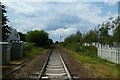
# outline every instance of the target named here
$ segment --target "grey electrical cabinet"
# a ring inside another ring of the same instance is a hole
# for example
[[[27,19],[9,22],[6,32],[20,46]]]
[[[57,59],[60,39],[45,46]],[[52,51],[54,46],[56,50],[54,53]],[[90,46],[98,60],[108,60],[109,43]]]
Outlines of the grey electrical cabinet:
[[[2,49],[1,48],[2,51],[0,51],[1,52],[2,52],[2,60],[2,64],[6,64],[9,63],[10,59],[10,54],[11,46],[9,46],[7,42],[2,42],[1,44],[0,42],[0,46]]]
[[[23,58],[22,57],[22,44],[18,42],[14,42],[12,43],[11,54],[11,59]]]

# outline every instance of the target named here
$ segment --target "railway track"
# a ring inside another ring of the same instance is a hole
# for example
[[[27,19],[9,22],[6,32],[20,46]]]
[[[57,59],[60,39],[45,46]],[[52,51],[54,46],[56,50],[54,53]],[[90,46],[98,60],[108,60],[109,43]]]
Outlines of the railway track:
[[[78,80],[83,77],[84,78],[94,78],[94,75],[91,74],[91,72],[87,71],[87,69],[83,66],[72,60],[72,58],[60,48],[57,46],[56,46],[50,50],[48,50],[41,55],[37,57],[29,63],[21,67],[16,69],[11,72],[10,72],[4,76],[3,74],[2,80],[9,80],[7,79],[16,80],[18,79],[23,80],[71,80],[75,79],[73,80]],[[66,66],[67,63],[67,68]],[[63,59],[62,57],[63,55]],[[65,59],[65,63],[64,61]],[[70,70],[70,72],[68,71]],[[68,69],[69,67],[69,70]]]
[[[32,74],[34,75],[30,76],[31,79],[44,80],[72,80],[72,77],[65,64],[59,51],[56,47],[51,50],[47,59],[45,62],[43,67],[42,70],[39,71],[39,70],[35,73]]]

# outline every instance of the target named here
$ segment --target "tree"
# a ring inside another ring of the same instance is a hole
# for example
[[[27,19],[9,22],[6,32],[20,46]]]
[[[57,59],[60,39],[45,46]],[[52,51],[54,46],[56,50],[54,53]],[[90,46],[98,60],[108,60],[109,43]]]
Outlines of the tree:
[[[6,15],[5,17],[5,13],[8,11],[5,10],[5,6],[0,2],[0,11],[3,11],[1,12],[0,13],[2,13],[2,19],[1,18],[0,20],[2,20],[2,37],[2,41],[6,40],[6,36],[10,33],[11,29],[7,24],[8,20]]]
[[[18,32],[18,33],[20,36],[20,41],[26,41],[26,34],[21,33],[23,32]]]
[[[55,44],[58,44],[59,42],[60,41],[56,41]]]
[[[99,30],[100,34],[99,32],[100,38],[99,43],[100,41],[100,43],[105,45],[106,44],[112,44],[111,41],[111,37],[108,32],[109,28],[109,26],[110,26],[108,22],[107,23],[103,23],[100,29]]]
[[[53,44],[53,40],[52,39],[48,39],[48,44],[51,44],[49,45]]]
[[[48,35],[49,34],[42,30],[33,30],[35,31],[31,31],[27,32],[26,37],[26,39],[28,42],[35,43],[36,47],[37,46],[43,47],[49,44],[47,43],[52,41],[50,39],[49,41]]]
[[[120,24],[119,24],[114,31],[114,40],[117,44],[120,43]]]
[[[74,38],[75,40],[73,33],[72,35],[66,38],[65,39],[65,43],[74,43],[75,42]]]
[[[96,29],[95,30],[91,30],[87,33],[84,35],[83,40],[84,43],[89,43],[98,42],[98,33]]]
[[[80,31],[76,31],[78,32],[75,34],[73,34],[65,39],[65,42],[68,43],[81,43],[82,41],[82,33],[81,35]]]
[[[111,44],[109,45],[113,44],[113,42],[117,43],[117,45],[120,41],[120,16],[119,16],[115,19],[112,18],[114,17],[109,18],[109,20],[105,23],[102,25],[101,30],[101,40],[103,44],[107,43],[105,44]],[[109,35],[108,32],[108,30],[112,30],[113,31],[113,35]]]
[[[112,21],[114,22],[112,22],[114,26],[115,30],[114,28],[113,37],[114,42],[117,42],[115,43],[120,44],[120,16],[119,16],[114,20]]]
[[[76,31],[78,32],[74,35],[75,37],[76,42],[75,40],[75,42],[80,43],[82,40],[82,33],[81,35],[80,31]]]

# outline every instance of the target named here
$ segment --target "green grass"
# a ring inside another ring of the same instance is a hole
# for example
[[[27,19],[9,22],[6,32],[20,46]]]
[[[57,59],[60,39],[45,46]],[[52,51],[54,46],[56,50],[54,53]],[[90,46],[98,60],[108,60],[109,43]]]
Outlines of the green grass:
[[[105,60],[103,60],[97,57],[89,56],[87,55],[89,54],[81,53],[77,53],[70,50],[67,50],[73,58],[80,62],[89,69],[93,72],[93,75],[94,73],[97,77],[102,78],[110,77],[111,78],[117,78],[118,76],[118,68],[117,64],[112,63]]]
[[[36,56],[41,54],[41,52],[45,50],[44,48],[40,47],[33,46],[35,45],[33,44],[29,43],[23,47],[23,54],[25,57],[29,57],[33,58],[36,57]]]
[[[113,63],[106,60],[101,59],[98,57],[97,56],[97,49],[94,47],[93,46],[85,47],[82,46],[81,50],[82,48],[82,50],[75,51],[75,49],[73,48],[70,48],[70,46],[69,47],[67,46],[66,45],[65,50],[69,52],[69,53],[73,58],[81,63],[87,68],[92,71],[92,73],[98,77],[99,78],[118,78],[118,71],[120,71],[120,68],[118,68],[118,65]],[[71,45],[73,47],[75,46],[73,44],[73,46]]]

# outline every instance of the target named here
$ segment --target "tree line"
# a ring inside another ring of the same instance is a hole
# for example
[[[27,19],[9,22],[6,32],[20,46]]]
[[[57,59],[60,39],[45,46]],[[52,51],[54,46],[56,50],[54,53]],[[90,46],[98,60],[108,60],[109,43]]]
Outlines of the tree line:
[[[83,34],[79,31],[75,34],[73,34],[68,37],[63,41],[68,44],[71,43],[77,43],[81,44],[86,43],[91,43],[89,44],[94,43],[99,43],[105,45],[105,44],[109,45],[113,46],[111,45],[119,44],[120,42],[120,16],[119,16],[115,19],[113,19],[113,17],[110,18],[105,22],[100,25],[96,26],[98,27],[94,29],[92,29],[86,33],[83,33]]]

